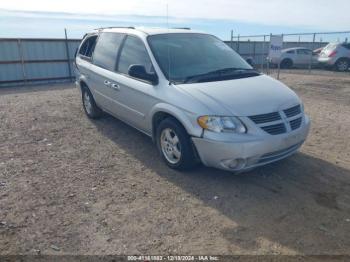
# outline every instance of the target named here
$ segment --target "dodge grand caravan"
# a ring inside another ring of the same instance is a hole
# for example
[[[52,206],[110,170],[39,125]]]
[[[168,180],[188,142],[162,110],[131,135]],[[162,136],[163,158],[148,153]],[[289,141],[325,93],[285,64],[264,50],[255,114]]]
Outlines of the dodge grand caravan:
[[[256,71],[234,51],[222,41],[211,35],[184,29],[150,29],[129,27],[131,28],[102,28],[85,35],[76,55],[76,83],[81,91],[83,107],[88,117],[93,119],[100,117],[106,112],[134,127],[152,138],[165,162],[169,167],[177,169],[187,169],[201,162],[205,165],[235,172],[241,172],[285,158],[296,152],[304,142],[309,132],[310,121],[304,110],[302,102],[294,92],[282,83]]]

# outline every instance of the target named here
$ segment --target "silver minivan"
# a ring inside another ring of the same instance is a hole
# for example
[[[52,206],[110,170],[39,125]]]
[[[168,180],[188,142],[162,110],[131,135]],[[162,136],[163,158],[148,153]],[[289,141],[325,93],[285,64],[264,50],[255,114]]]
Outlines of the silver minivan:
[[[153,139],[164,161],[169,167],[177,169],[187,169],[195,166],[200,162],[208,166],[236,172],[244,171],[282,159],[296,152],[304,142],[309,132],[310,120],[305,114],[302,102],[294,92],[282,83],[256,71],[225,43],[212,35],[185,29],[151,29],[131,28],[106,28],[95,30],[84,37],[76,56],[76,83],[82,94],[82,103],[87,116],[94,119],[102,116],[106,112],[136,128]]]

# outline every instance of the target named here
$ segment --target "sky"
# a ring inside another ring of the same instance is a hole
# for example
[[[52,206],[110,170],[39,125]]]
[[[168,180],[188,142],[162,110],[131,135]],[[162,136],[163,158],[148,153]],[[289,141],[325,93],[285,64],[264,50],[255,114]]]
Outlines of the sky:
[[[242,35],[278,33],[344,31],[350,30],[350,20],[349,16],[350,0],[295,0],[291,1],[279,0],[137,0],[101,0],[97,1],[85,0],[61,0],[57,1],[51,0],[8,0],[0,2],[0,37],[63,37],[63,28],[67,28],[69,38],[80,38],[85,32],[97,27],[118,25],[123,26],[133,25],[138,26],[163,27],[188,27],[214,34],[225,40],[230,39],[230,31],[234,30],[234,35]]]

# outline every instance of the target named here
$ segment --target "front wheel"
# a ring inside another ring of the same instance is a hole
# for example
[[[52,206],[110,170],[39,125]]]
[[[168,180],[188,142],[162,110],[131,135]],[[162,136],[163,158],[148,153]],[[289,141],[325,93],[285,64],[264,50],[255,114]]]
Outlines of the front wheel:
[[[167,118],[159,124],[157,129],[156,136],[157,146],[160,153],[163,159],[168,166],[174,169],[184,170],[192,168],[198,164],[195,155],[195,150],[190,138],[183,126],[179,122],[172,118]]]

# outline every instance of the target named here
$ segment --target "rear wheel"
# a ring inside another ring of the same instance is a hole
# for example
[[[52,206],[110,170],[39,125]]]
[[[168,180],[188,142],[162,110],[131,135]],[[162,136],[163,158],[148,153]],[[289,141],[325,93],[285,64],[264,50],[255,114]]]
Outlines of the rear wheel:
[[[285,59],[281,61],[280,67],[283,69],[288,69],[292,68],[293,64],[293,61],[289,59]]]
[[[192,144],[190,137],[184,128],[179,122],[172,118],[167,118],[161,122],[157,128],[156,137],[157,146],[160,153],[163,159],[168,166],[174,169],[185,170],[190,169],[197,165],[198,162],[195,156],[195,150]]]
[[[86,114],[89,118],[96,119],[101,117],[102,115],[102,110],[97,106],[93,97],[90,91],[87,87],[83,87],[82,90],[82,97],[83,107]]]
[[[342,58],[338,60],[335,65],[336,70],[342,72],[347,71],[349,67],[349,61],[348,59],[344,59]]]

